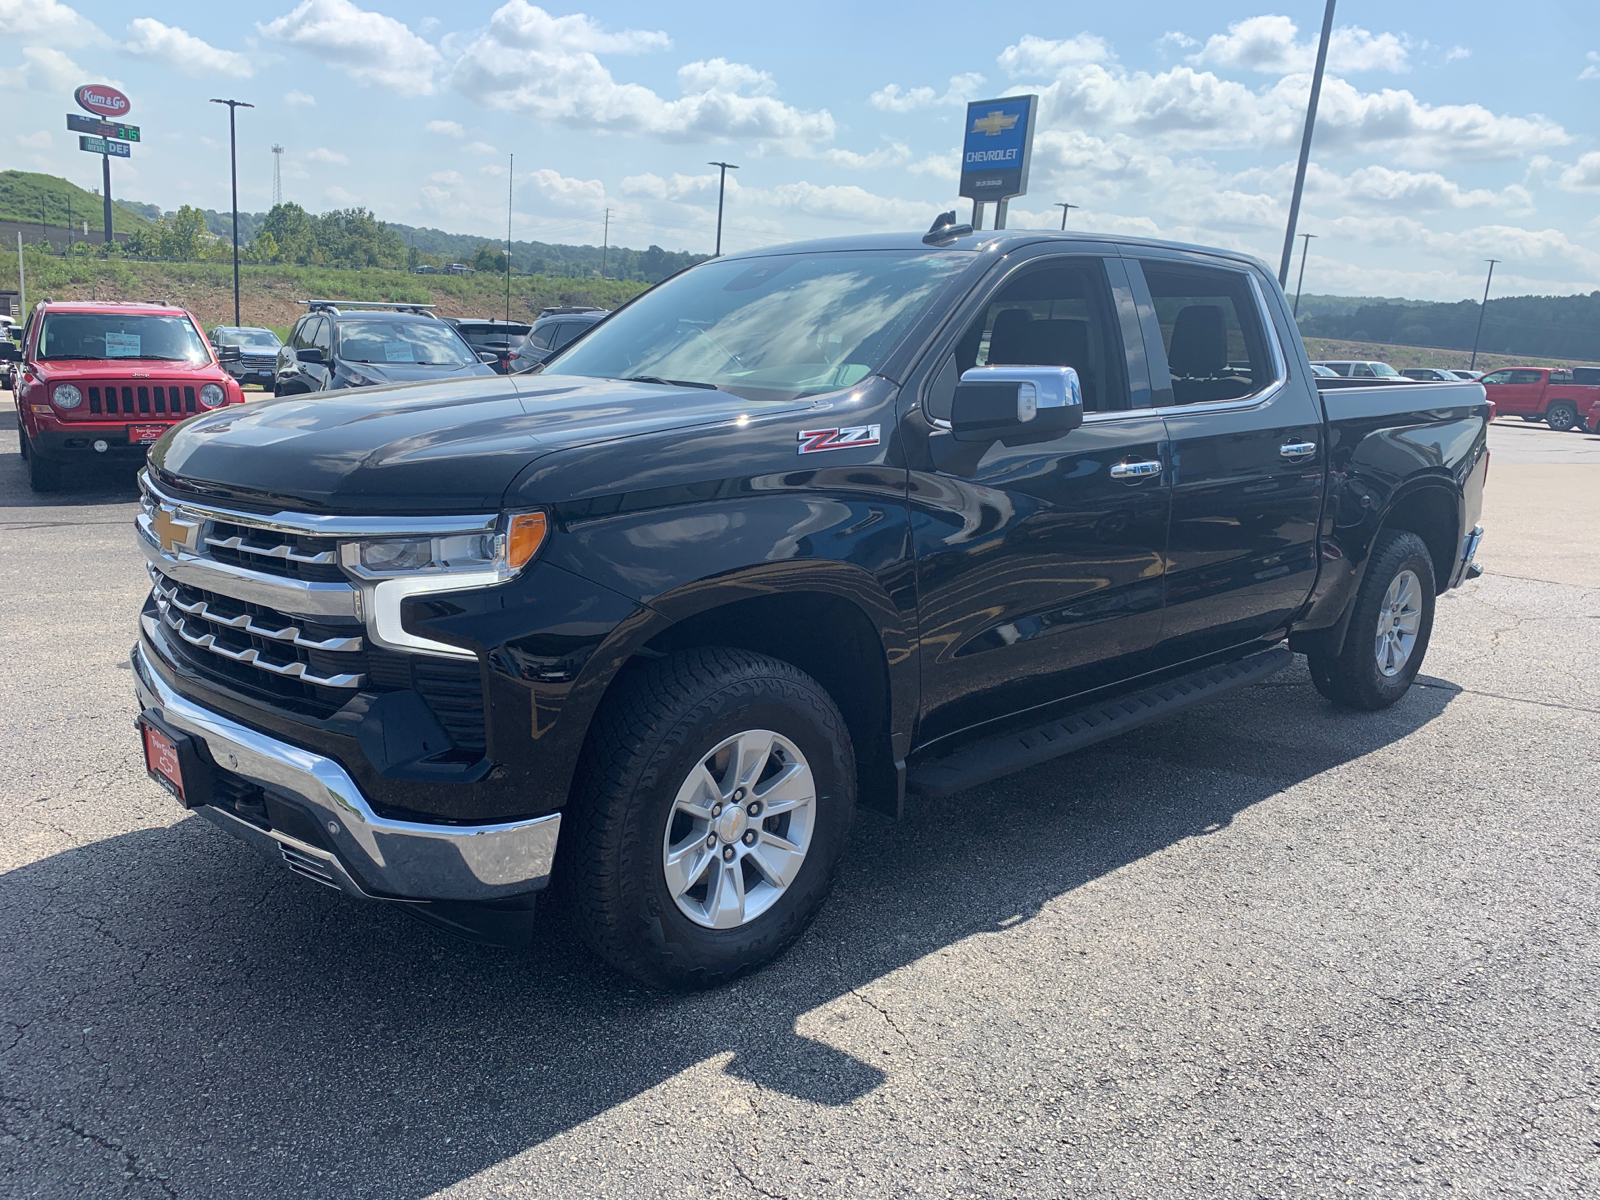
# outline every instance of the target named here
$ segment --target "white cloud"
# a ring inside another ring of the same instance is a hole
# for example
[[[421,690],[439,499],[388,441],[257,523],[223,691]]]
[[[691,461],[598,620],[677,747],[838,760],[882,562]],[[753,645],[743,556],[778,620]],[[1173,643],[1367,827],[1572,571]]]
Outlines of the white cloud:
[[[690,63],[680,68],[677,74],[681,89],[687,93],[719,90],[736,93],[743,92],[759,96],[771,95],[776,92],[776,85],[771,75],[744,64],[732,63],[720,57],[715,59]]]
[[[1182,49],[1187,49],[1199,45],[1197,40],[1177,31],[1167,31],[1157,42],[1158,48],[1164,48],[1170,45]]]
[[[1581,80],[1591,80],[1600,79],[1600,51],[1588,51],[1586,57],[1589,63],[1577,77]]]
[[[1311,71],[1318,50],[1317,41],[1296,42],[1298,28],[1290,17],[1278,15],[1261,15],[1231,25],[1227,34],[1212,35],[1190,62],[1276,74]],[[1349,27],[1335,29],[1330,40],[1328,69],[1349,72],[1378,70],[1402,73],[1409,69],[1407,40],[1390,33],[1373,34],[1363,29]]]
[[[166,25],[152,18],[136,18],[128,25],[121,47],[124,52],[132,56],[170,66],[190,76],[223,75],[238,78],[248,78],[254,75],[254,67],[249,57],[241,53],[219,49],[180,28]]]
[[[25,149],[46,150],[52,146],[52,135],[47,131],[40,131],[33,134],[23,135],[16,135],[14,139],[17,145]]]
[[[0,0],[0,37],[21,42],[40,41],[67,41],[78,46],[104,44],[107,39],[102,31],[75,10],[54,0]]]
[[[1559,184],[1565,190],[1575,192],[1600,192],[1600,152],[1590,152],[1581,156],[1574,165],[1564,170],[1559,178]]]
[[[434,120],[428,122],[425,127],[427,132],[460,138],[466,136],[466,131],[463,126],[454,121],[446,120]]]
[[[0,68],[0,89],[13,90],[28,90],[49,93],[70,93],[73,88],[82,82],[84,71],[63,52],[52,47],[26,46],[22,49],[23,61],[21,65],[11,68]]]
[[[976,73],[966,73],[951,77],[948,88],[942,96],[929,86],[917,87],[903,91],[897,84],[890,84],[870,95],[869,101],[875,107],[883,111],[903,113],[934,106],[960,106],[973,99],[981,98],[980,91],[985,82],[985,77]]]
[[[496,147],[491,144],[481,141],[474,141],[462,147],[463,151],[467,153],[480,154],[493,154],[498,153]]]
[[[740,137],[761,139],[777,150],[799,150],[831,139],[836,128],[830,113],[800,111],[768,95],[745,95],[741,89],[764,86],[767,77],[752,68],[719,60],[689,65],[679,77],[687,91],[681,99],[667,100],[642,85],[617,82],[598,58],[597,53],[636,53],[669,47],[666,34],[632,30],[609,34],[583,14],[555,17],[524,0],[510,0],[492,15],[488,28],[463,45],[450,73],[453,88],[485,106],[560,122],[574,129],[651,135],[667,141],[684,142]]]
[[[316,105],[316,100],[314,96],[297,90],[292,90],[284,94],[283,99],[284,103],[291,107],[312,107]]]
[[[1446,63],[1469,58],[1472,52],[1469,48],[1457,44],[1446,51],[1445,58]]]
[[[308,153],[305,157],[310,161],[341,166],[348,165],[349,161],[347,156],[324,147],[318,147]]]
[[[827,149],[822,156],[825,160],[836,165],[850,169],[873,169],[904,164],[912,158],[912,151],[905,143],[892,142],[886,146],[866,154],[835,148]]]
[[[353,80],[364,85],[382,87],[408,95],[430,95],[434,92],[433,74],[442,60],[438,50],[401,22],[383,14],[362,10],[348,0],[304,0],[291,12],[258,27],[264,36],[289,46],[293,46],[344,70]]]
[[[1115,57],[1105,39],[1085,32],[1071,38],[1054,40],[1028,35],[1021,37],[1017,44],[1006,48],[998,58],[1000,65],[1011,75],[1049,74],[1088,64],[1113,61]]]
[[[930,154],[907,168],[911,173],[926,177],[955,182],[959,177],[960,148],[956,147],[943,154]]]
[[[362,205],[359,198],[341,187],[333,186],[325,190],[325,196],[336,203],[348,207],[357,207]]]

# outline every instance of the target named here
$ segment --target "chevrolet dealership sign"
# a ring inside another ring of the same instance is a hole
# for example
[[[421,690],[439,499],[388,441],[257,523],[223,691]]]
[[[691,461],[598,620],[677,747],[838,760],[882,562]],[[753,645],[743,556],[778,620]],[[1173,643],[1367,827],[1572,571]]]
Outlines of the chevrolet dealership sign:
[[[1038,96],[1029,95],[968,103],[960,178],[960,196],[983,202],[997,201],[1026,194]]]

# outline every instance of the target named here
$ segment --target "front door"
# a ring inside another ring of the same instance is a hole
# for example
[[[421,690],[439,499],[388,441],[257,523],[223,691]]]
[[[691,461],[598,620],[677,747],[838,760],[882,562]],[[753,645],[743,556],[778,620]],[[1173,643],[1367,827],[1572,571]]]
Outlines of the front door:
[[[919,398],[904,419],[918,590],[923,703],[918,745],[1134,674],[1159,633],[1167,511],[1162,420],[1150,410],[1133,408],[1134,396],[1150,404],[1138,327],[1121,262],[1090,255],[1051,255],[1021,264],[972,303],[969,317],[906,392]],[[1084,426],[1064,435],[1026,435],[993,442],[956,442],[945,423],[959,374],[976,365],[1066,365],[1080,375],[1086,412]],[[1131,357],[1120,324],[1132,322]]]
[[[1265,291],[1245,270],[1192,256],[1155,257],[1138,250],[1142,261],[1128,264],[1136,291],[1147,290],[1159,324],[1161,343],[1148,348],[1155,376],[1162,357],[1171,381],[1171,405],[1164,410],[1171,451],[1172,513],[1167,551],[1167,598],[1159,653],[1164,664],[1182,662],[1283,631],[1309,595],[1317,574],[1317,537],[1326,462],[1320,401],[1310,377],[1298,371],[1289,379],[1272,314],[1263,310]]]
[[[1545,378],[1540,370],[1524,369],[1500,369],[1485,375],[1480,381],[1485,387],[1488,399],[1495,402],[1498,415],[1542,415],[1543,383]]]

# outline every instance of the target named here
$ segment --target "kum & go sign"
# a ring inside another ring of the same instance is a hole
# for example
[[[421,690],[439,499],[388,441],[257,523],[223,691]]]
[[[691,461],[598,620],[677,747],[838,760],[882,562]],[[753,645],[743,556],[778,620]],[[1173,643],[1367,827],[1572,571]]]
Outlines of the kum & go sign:
[[[83,85],[75,91],[74,96],[76,103],[85,110],[103,117],[118,118],[125,116],[131,110],[131,102],[120,90],[106,85]]]

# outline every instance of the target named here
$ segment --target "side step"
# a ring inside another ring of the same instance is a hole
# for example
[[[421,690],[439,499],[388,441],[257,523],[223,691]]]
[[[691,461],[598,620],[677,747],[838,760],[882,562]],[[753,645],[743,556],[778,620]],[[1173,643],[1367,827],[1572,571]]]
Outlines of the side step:
[[[917,765],[908,773],[907,788],[924,797],[940,798],[1072,752],[1159,720],[1190,706],[1262,680],[1289,665],[1295,655],[1285,645],[1237,661],[1199,671],[1140,692],[1096,704],[1055,721],[973,743],[948,756]]]

